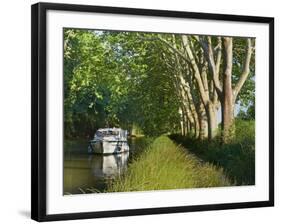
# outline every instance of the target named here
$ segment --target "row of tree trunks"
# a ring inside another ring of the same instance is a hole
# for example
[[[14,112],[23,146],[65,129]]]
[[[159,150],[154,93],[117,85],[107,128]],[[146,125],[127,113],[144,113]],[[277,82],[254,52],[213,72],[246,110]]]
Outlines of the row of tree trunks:
[[[208,139],[211,140],[216,137],[217,129],[217,123],[216,114],[217,110],[215,104],[216,103],[211,100],[210,92],[208,88],[207,89],[208,84],[205,80],[207,75],[207,71],[203,69],[201,69],[201,74],[200,72],[199,65],[196,63],[196,59],[193,51],[190,44],[190,41],[186,35],[183,35],[182,38],[183,43],[187,56],[188,60],[191,62],[191,66],[193,70],[194,74],[194,77],[198,86],[199,91],[201,100],[204,106],[206,114],[208,125],[207,124],[208,132]],[[205,64],[204,61],[203,64]]]
[[[167,40],[160,38],[158,39],[168,46],[169,51],[169,55],[173,55],[173,57],[167,57],[166,60],[172,72],[175,72],[175,80],[177,88],[180,90],[181,99],[183,100],[183,114],[182,134],[187,135],[191,128],[195,138],[205,139],[207,136],[210,141],[217,136],[218,124],[217,118],[219,108],[221,105],[222,129],[222,138],[224,143],[228,143],[235,135],[234,115],[236,99],[250,72],[249,65],[250,67],[251,56],[253,47],[250,38],[246,39],[247,43],[247,47],[243,64],[243,69],[239,79],[234,88],[232,83],[233,57],[233,41],[231,37],[192,36],[184,35],[177,39],[173,34],[171,43]],[[198,94],[199,99],[193,100],[194,94]],[[215,40],[216,46],[213,46],[212,39]],[[220,68],[222,64],[223,70],[220,74]]]
[[[233,38],[229,37],[218,37],[218,52],[216,57],[217,61],[215,63],[215,60],[211,38],[212,37],[207,37],[207,41],[205,41],[201,38],[197,38],[205,52],[205,55],[211,68],[213,83],[219,100],[222,107],[222,137],[223,143],[228,143],[234,138],[235,134],[234,113],[235,109],[235,105],[237,97],[248,76],[250,71],[249,67],[253,48],[252,46],[251,39],[247,37],[247,46],[243,70],[237,83],[233,88],[232,82],[233,52]],[[219,78],[219,74],[221,51],[221,42],[223,42],[224,68],[222,76],[222,81],[220,82]],[[211,126],[212,120],[216,120],[216,115],[212,115],[212,111],[214,111],[213,106],[209,105],[209,120],[210,118],[209,124]],[[211,127],[209,135],[212,134]],[[213,135],[214,136],[217,134],[215,133]]]

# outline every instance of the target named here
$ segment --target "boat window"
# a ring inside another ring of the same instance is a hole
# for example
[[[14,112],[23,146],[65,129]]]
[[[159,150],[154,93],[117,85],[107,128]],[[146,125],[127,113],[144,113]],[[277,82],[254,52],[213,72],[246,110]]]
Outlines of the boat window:
[[[106,131],[97,131],[96,134],[97,137],[112,136],[112,135],[115,136],[119,135],[119,131],[115,131],[110,130]]]
[[[96,136],[101,137],[104,135],[102,132],[98,131],[96,132]]]
[[[107,132],[107,135],[119,135],[119,132],[117,131],[111,131],[111,130]]]

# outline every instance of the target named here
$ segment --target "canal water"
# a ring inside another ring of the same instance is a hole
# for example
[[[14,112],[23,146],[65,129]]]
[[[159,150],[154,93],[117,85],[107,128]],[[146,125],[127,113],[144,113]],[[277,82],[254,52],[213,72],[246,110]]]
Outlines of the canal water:
[[[133,138],[129,140],[130,151],[124,153],[108,155],[90,154],[87,153],[88,142],[84,141],[71,141],[65,143],[64,148],[64,184],[63,188],[64,195],[70,194],[93,193],[102,192],[106,191],[107,183],[113,181],[116,176],[120,175],[126,171],[130,162],[131,162],[133,158],[137,157],[145,147],[149,144],[150,140],[146,138],[142,137],[140,138]]]

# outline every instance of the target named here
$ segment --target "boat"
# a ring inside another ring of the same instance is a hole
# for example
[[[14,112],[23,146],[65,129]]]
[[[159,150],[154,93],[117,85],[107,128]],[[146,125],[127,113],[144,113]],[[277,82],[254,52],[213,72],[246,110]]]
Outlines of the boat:
[[[107,154],[115,154],[129,151],[129,146],[127,140],[127,134],[128,134],[127,130],[124,130],[120,128],[101,128],[103,129],[98,129],[95,134],[93,139],[89,142],[88,153]]]

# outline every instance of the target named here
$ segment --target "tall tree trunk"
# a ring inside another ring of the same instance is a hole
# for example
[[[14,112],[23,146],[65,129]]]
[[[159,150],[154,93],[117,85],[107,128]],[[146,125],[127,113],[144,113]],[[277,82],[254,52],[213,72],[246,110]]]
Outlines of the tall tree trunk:
[[[233,49],[232,42],[232,38],[228,37],[225,37],[224,39],[223,37],[225,65],[223,77],[223,83],[222,116],[222,131],[223,142],[226,143],[230,141],[234,136],[235,135],[234,130],[235,130],[234,123],[234,104],[232,86],[232,64],[233,56],[232,47]]]
[[[190,137],[191,129],[191,123],[189,120],[186,124],[186,131],[187,135],[185,135]]]
[[[200,127],[199,120],[194,120],[193,118],[194,123],[193,124],[193,137],[197,139],[199,138],[200,132]]]
[[[185,129],[184,125],[185,121],[185,117],[182,109],[180,106],[179,110],[180,118],[181,116],[180,123],[181,131],[181,135],[185,136]]]
[[[200,133],[200,127],[199,116],[195,107],[195,104],[192,96],[190,87],[189,83],[185,80],[183,76],[184,72],[183,71],[180,67],[180,62],[179,58],[177,54],[174,54],[175,58],[176,64],[179,68],[176,68],[178,76],[179,82],[179,84],[182,90],[182,94],[187,100],[187,104],[189,107],[189,111],[190,111],[193,118],[194,123],[194,137],[197,138],[199,137]],[[175,49],[177,48],[175,40],[175,36],[173,34],[173,46]]]
[[[193,118],[194,122],[194,136],[195,138],[199,138],[200,134],[200,123],[199,119],[200,119],[199,115],[196,110],[194,103],[189,99],[189,103],[191,114]]]
[[[216,137],[217,133],[217,129],[218,125],[217,120],[217,113],[216,113],[217,111],[215,107],[211,104],[210,103],[207,107],[206,112],[207,110],[208,126],[208,139],[211,140]]]
[[[200,104],[200,109],[199,113],[200,117],[199,116],[200,124],[200,134],[199,136],[200,140],[203,140],[207,138],[208,136],[208,121],[205,108],[204,107],[203,103]]]
[[[182,75],[181,71],[179,74],[179,76],[180,84],[182,88],[183,92],[182,93],[185,97],[187,101],[187,105],[189,106],[189,111],[190,111],[193,118],[194,124],[194,137],[197,138],[199,137],[200,133],[200,129],[199,116],[197,111],[195,105],[191,92],[190,86],[188,82],[186,82]]]

